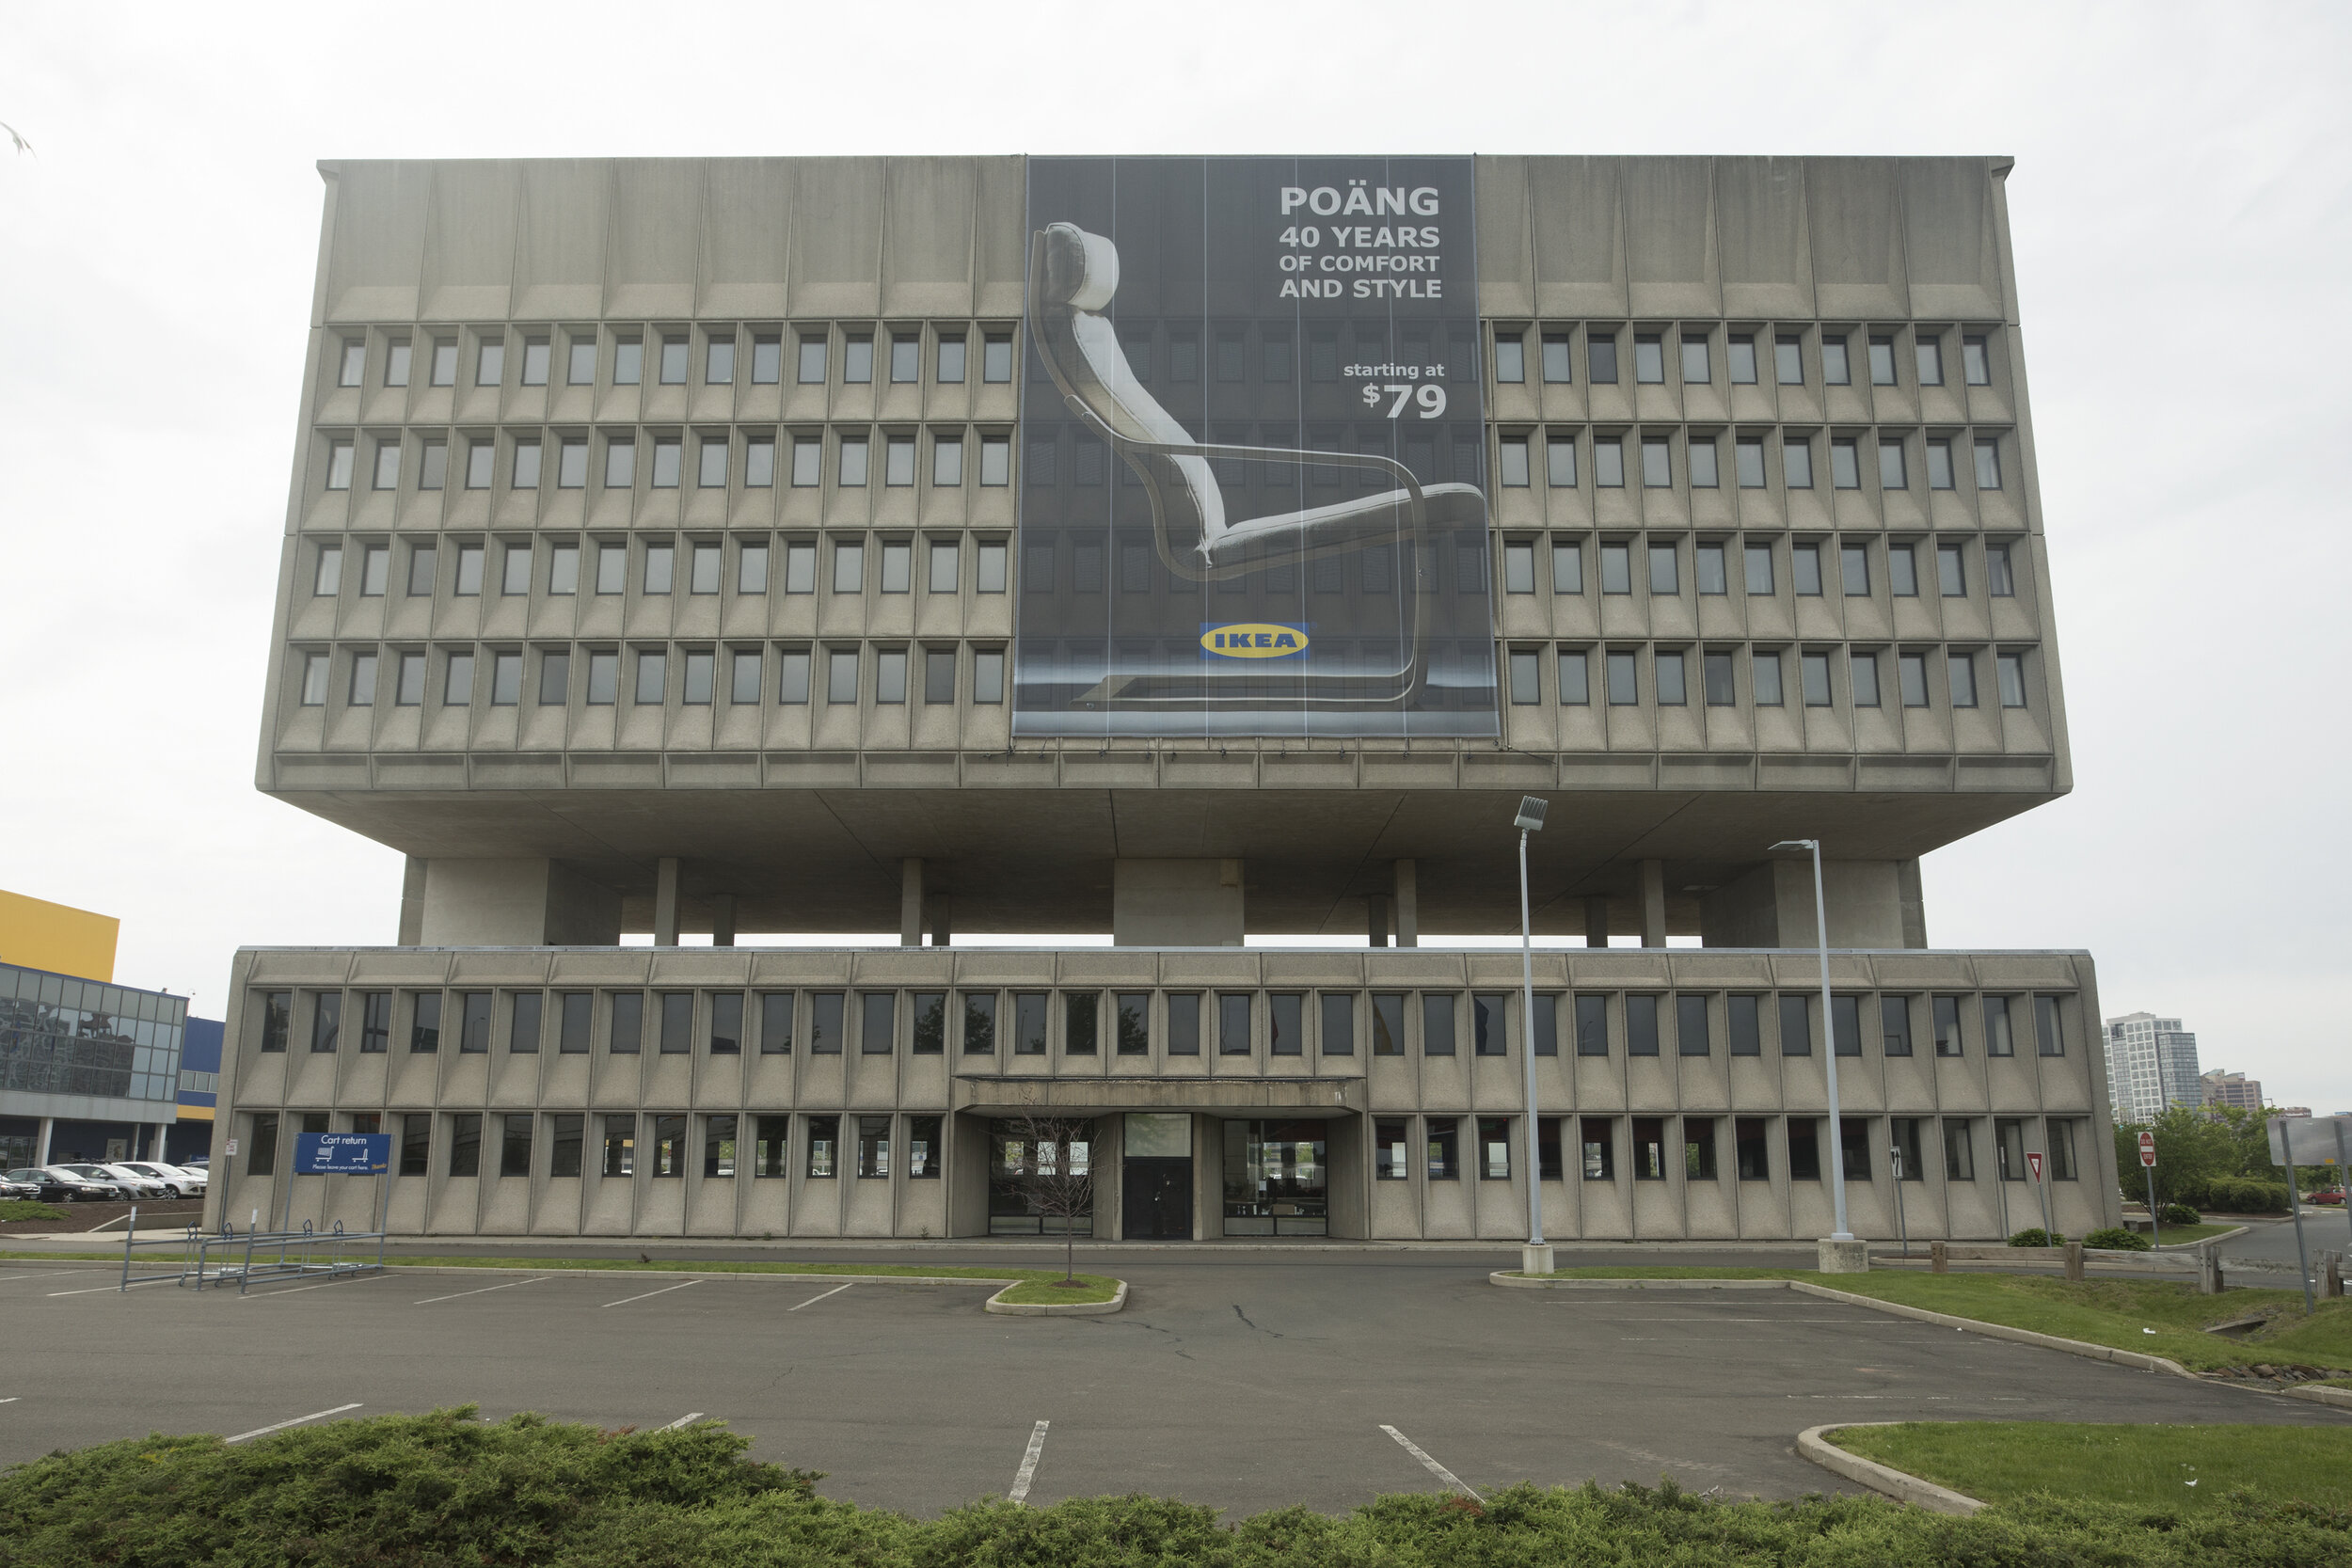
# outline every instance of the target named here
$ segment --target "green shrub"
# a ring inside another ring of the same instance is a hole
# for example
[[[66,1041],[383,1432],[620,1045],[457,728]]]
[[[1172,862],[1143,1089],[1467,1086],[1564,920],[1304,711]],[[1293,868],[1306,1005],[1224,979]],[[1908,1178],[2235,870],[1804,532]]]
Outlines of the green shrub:
[[[2153,1250],[2153,1243],[2147,1237],[2122,1227],[2108,1227],[2093,1230],[2083,1237],[2083,1245],[2091,1248],[2137,1251]]]
[[[2041,1247],[2064,1245],[2064,1238],[2060,1235],[2037,1227],[2029,1227],[2015,1233],[2009,1238],[2008,1244],[2013,1247]]]
[[[2187,1226],[2201,1223],[2202,1215],[2199,1210],[2185,1203],[2176,1202],[2163,1206],[2159,1217],[2161,1224],[2175,1226]]]
[[[2282,1212],[2289,1207],[2288,1191],[2284,1183],[2249,1178],[2217,1177],[2206,1182],[2203,1201],[2207,1209],[2231,1213],[2254,1213]]]
[[[18,1199],[0,1199],[0,1222],[37,1220],[64,1220],[70,1217],[63,1210],[52,1205],[36,1201]]]

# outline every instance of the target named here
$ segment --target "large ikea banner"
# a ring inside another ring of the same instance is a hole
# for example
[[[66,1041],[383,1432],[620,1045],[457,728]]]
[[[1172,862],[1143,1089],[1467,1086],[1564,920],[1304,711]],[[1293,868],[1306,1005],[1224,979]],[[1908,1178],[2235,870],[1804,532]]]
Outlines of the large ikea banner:
[[[1027,349],[1022,410],[1021,515],[1013,733],[1023,736],[1495,736],[1498,724],[1488,561],[1471,158],[1039,158],[1027,161]]]

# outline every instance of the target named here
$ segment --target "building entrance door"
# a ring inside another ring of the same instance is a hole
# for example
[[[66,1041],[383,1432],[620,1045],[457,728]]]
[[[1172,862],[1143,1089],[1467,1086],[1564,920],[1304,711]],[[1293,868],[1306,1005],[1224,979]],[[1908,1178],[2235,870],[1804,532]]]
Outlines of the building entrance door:
[[[1125,1117],[1121,1191],[1122,1236],[1130,1240],[1190,1240],[1193,1233],[1193,1167],[1190,1115],[1182,1114],[1130,1113]]]

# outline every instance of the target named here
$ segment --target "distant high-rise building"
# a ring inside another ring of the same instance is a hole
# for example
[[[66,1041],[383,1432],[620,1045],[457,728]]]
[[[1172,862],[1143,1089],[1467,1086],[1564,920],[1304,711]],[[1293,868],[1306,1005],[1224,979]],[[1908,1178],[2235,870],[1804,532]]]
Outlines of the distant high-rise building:
[[[2262,1101],[2262,1084],[2240,1073],[2216,1069],[2201,1075],[2202,1103],[2207,1106],[2232,1106],[2247,1109],[2261,1109]]]
[[[2105,1021],[2106,1049],[2111,1100],[2118,1121],[2147,1122],[2171,1105],[2197,1107],[2206,1101],[2201,1088],[2195,1034],[2183,1030],[2181,1020],[2137,1012]]]

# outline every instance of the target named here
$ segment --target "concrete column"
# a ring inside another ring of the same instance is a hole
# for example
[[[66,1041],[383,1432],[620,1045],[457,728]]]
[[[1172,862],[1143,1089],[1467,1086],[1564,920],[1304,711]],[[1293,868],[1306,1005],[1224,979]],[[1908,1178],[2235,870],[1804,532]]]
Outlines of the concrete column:
[[[1367,918],[1368,946],[1375,948],[1387,948],[1390,944],[1390,900],[1386,895],[1375,894],[1367,897]]]
[[[946,947],[951,944],[951,912],[949,896],[944,893],[933,895],[930,900],[931,946]]]
[[[1898,892],[1902,943],[1907,949],[1925,949],[1929,944],[1925,927],[1924,901],[1920,863],[1915,857],[1897,863]]]
[[[924,863],[920,858],[909,857],[901,861],[901,900],[900,939],[902,947],[919,947],[922,943],[922,931],[924,906]]]
[[[712,930],[714,946],[730,947],[736,944],[737,911],[737,896],[730,893],[714,895],[712,902]]]
[[[1585,943],[1588,948],[1606,948],[1609,944],[1611,927],[1611,910],[1609,898],[1604,895],[1594,895],[1584,898]]]
[[[1667,945],[1663,862],[1659,860],[1645,860],[1640,863],[1641,878],[1641,944],[1645,948],[1662,948]]]
[[[676,857],[660,857],[658,862],[653,940],[656,946],[679,946],[680,918],[680,898],[679,890],[681,861]]]
[[[36,1153],[32,1164],[43,1166],[51,1163],[52,1143],[55,1122],[55,1117],[44,1117],[40,1119]]]
[[[1396,928],[1396,945],[1400,947],[1418,947],[1418,908],[1416,862],[1410,859],[1399,859],[1393,863],[1394,907]]]
[[[397,945],[415,946],[421,945],[424,917],[427,862],[420,857],[408,855],[405,859],[398,922]]]

